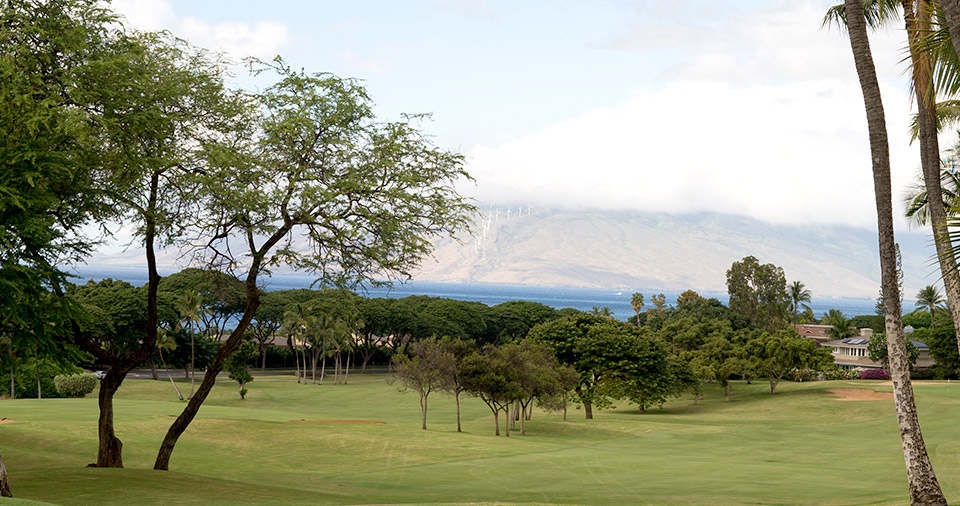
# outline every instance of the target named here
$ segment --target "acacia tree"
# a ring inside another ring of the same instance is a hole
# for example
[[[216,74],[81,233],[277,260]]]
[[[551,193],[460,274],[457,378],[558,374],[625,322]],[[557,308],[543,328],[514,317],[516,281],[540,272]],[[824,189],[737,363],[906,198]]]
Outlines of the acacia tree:
[[[10,340],[8,352],[31,349],[42,353],[54,349],[52,328],[71,327],[72,306],[63,300],[65,277],[61,264],[83,259],[97,240],[82,229],[85,224],[101,222],[114,214],[112,208],[104,204],[98,183],[102,174],[96,134],[100,111],[82,91],[95,86],[111,86],[113,79],[107,62],[114,57],[111,43],[116,34],[104,28],[117,19],[98,2],[90,0],[12,0],[0,4],[0,123],[4,134],[0,138],[0,303],[4,316],[1,331]],[[55,289],[57,297],[49,298],[46,293],[49,286]]]
[[[847,29],[855,64],[863,95],[868,125],[878,220],[879,249],[881,266],[881,283],[890,370],[910,493],[911,504],[947,504],[937,480],[923,441],[914,400],[902,323],[894,235],[889,150],[884,112],[875,68],[873,62],[861,0],[845,0],[844,9]]]
[[[373,279],[406,277],[431,250],[433,236],[467,228],[476,208],[457,193],[454,184],[470,178],[463,168],[463,156],[436,147],[419,130],[413,115],[400,122],[384,123],[375,119],[365,90],[355,81],[330,75],[295,72],[278,60],[274,64],[252,63],[259,70],[276,70],[280,80],[254,97],[257,107],[246,130],[239,130],[226,142],[211,146],[215,162],[199,178],[203,210],[191,224],[198,251],[225,271],[243,273],[247,304],[237,326],[219,349],[196,393],[167,431],[153,468],[166,471],[176,442],[196,415],[213,386],[227,356],[239,346],[259,304],[258,278],[265,267],[284,264],[317,275],[319,286],[351,286]]]
[[[428,397],[434,391],[449,388],[449,384],[455,374],[456,365],[456,358],[435,338],[413,343],[407,350],[407,354],[402,354],[395,357],[395,363],[396,377],[406,389],[414,390],[419,394],[422,418],[421,429],[427,430],[427,419]]]

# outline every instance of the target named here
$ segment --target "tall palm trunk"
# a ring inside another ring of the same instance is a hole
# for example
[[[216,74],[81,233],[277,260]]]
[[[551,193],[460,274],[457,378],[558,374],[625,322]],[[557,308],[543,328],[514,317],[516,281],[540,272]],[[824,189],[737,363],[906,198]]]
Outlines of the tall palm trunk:
[[[958,349],[960,349],[960,273],[952,247],[947,222],[947,211],[942,198],[940,163],[940,154],[936,113],[936,96],[932,74],[932,62],[929,53],[922,50],[920,46],[923,33],[931,29],[931,7],[928,0],[918,0],[916,12],[914,9],[914,0],[902,0],[902,4],[911,55],[914,86],[918,107],[919,138],[921,154],[921,165],[927,196],[927,209],[944,285],[948,306],[955,325]]]
[[[870,48],[862,0],[845,0],[846,18],[850,42],[863,95],[868,125],[878,222],[878,233],[881,268],[881,283],[891,378],[893,382],[895,403],[908,480],[911,504],[947,505],[927,453],[918,420],[910,377],[902,322],[894,237],[889,152],[885,119],[879,87]]]

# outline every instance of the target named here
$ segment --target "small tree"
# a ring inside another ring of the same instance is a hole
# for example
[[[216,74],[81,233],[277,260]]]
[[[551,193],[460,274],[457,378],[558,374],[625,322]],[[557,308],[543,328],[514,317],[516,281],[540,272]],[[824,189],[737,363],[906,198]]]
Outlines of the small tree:
[[[409,346],[407,355],[397,355],[395,359],[396,377],[401,383],[405,389],[413,390],[419,393],[422,418],[422,429],[427,430],[427,419],[428,397],[433,391],[449,387],[457,366],[455,357],[436,339],[432,338],[425,341],[416,342]]]
[[[239,392],[241,399],[245,399],[245,394],[248,392],[244,385],[254,379],[249,370],[249,365],[250,361],[258,357],[259,353],[257,347],[253,341],[245,341],[229,356],[225,362],[224,368],[228,373],[229,378],[239,383]]]

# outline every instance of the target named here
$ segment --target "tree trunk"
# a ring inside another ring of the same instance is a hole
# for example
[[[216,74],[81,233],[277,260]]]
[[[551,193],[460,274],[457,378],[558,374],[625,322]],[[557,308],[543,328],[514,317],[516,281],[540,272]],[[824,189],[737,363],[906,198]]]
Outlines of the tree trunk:
[[[159,378],[154,358],[150,360],[151,375],[153,380],[158,381],[159,381]]]
[[[325,349],[324,352],[321,357],[321,370],[319,383],[322,385],[325,377],[325,372],[326,358]]]
[[[350,367],[350,364],[352,360],[352,352],[347,353],[347,358],[345,362],[344,383],[345,385],[348,384]]]
[[[421,410],[422,418],[422,430],[427,430],[427,407],[428,393],[424,393],[426,394],[421,394],[420,399]]]
[[[215,384],[217,376],[222,369],[227,358],[242,344],[244,335],[260,303],[259,292],[257,285],[257,275],[259,271],[259,265],[256,259],[251,267],[245,283],[247,302],[243,314],[236,327],[220,348],[205,373],[202,382],[179,416],[173,422],[167,432],[161,444],[154,466],[154,470],[168,470],[171,456],[179,437],[183,434],[197,414],[200,408]],[[271,238],[267,243],[274,242],[279,239]]]
[[[454,390],[455,398],[456,409],[457,427],[457,432],[462,432],[461,427],[461,416],[460,403],[459,396],[460,390]]]
[[[878,237],[881,266],[882,291],[891,379],[894,386],[894,396],[909,486],[911,504],[947,505],[928,456],[922,436],[915,406],[903,331],[894,236],[889,151],[883,106],[869,44],[862,0],[845,0],[846,17],[850,42],[863,95],[868,124],[878,221]],[[938,199],[940,194],[928,195],[929,202]]]
[[[585,415],[587,420],[593,419],[592,404],[590,401],[584,398],[583,391],[582,387],[576,386],[576,391],[584,407]]]
[[[917,97],[921,165],[927,197],[927,210],[948,305],[956,331],[955,336],[960,350],[960,272],[953,252],[947,221],[947,210],[942,198],[941,169],[936,112],[936,96],[933,79],[931,56],[920,47],[922,35],[931,29],[930,6],[927,0],[920,0],[917,12],[913,10],[913,0],[902,0],[902,4],[911,56],[914,89]],[[934,321],[931,313],[931,326]]]
[[[191,388],[191,392],[189,398],[191,398],[194,396],[195,388],[195,337],[193,332],[192,323],[189,327],[191,339],[191,349],[190,370]]]
[[[261,343],[261,371],[264,371],[266,366],[267,352],[267,345],[265,341]]]
[[[121,383],[126,371],[120,371],[115,368],[111,368],[100,382],[98,398],[99,409],[98,432],[99,441],[97,462],[92,466],[97,467],[107,467],[122,468],[122,442],[116,437],[114,429],[114,421],[113,398]]]
[[[0,458],[0,497],[5,497],[12,498],[13,496],[10,487],[7,472],[1,455]]]

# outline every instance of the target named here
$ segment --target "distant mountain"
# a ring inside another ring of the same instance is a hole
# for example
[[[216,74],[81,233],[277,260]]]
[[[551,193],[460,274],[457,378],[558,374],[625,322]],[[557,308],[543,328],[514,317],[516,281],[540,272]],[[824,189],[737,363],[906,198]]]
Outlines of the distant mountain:
[[[875,231],[839,226],[792,226],[774,225],[742,216],[715,214],[674,215],[648,212],[515,207],[488,208],[474,228],[474,236],[463,236],[460,242],[445,238],[436,242],[433,258],[426,260],[414,278],[420,281],[596,288],[617,290],[726,292],[726,269],[749,254],[784,269],[788,283],[799,279],[817,298],[828,297],[876,298],[879,288],[879,261]],[[936,283],[939,275],[930,238],[922,233],[897,233],[903,260],[905,298],[912,300],[921,287]],[[90,267],[142,268],[144,262],[141,250],[131,250],[120,254],[90,258]],[[179,269],[175,250],[159,256],[160,265],[168,271]]]
[[[488,209],[471,237],[462,238],[462,243],[447,239],[437,242],[433,261],[427,261],[414,279],[427,281],[605,288],[715,291],[726,292],[726,271],[732,263],[752,254],[763,263],[773,263],[783,268],[789,283],[798,279],[817,296],[876,298],[879,290],[879,263],[876,232],[842,226],[781,226],[735,215],[701,214],[679,216],[631,211],[512,208]],[[935,283],[938,275],[929,236],[914,232],[897,234],[903,261],[905,297],[910,300],[922,286]]]

